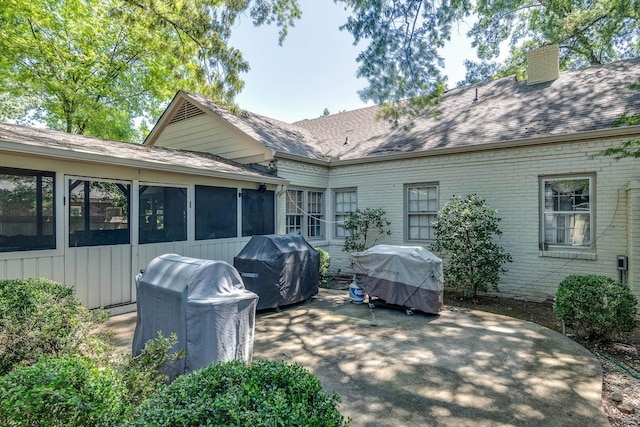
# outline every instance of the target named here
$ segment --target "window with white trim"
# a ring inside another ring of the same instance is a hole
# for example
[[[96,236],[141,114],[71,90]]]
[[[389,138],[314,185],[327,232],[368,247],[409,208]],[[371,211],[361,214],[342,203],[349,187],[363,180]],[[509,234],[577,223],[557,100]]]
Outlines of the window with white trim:
[[[406,230],[407,240],[412,241],[434,240],[436,236],[434,231],[433,224],[437,217],[439,207],[438,194],[438,184],[405,185],[405,200],[407,220],[406,221]]]
[[[287,190],[285,234],[299,234],[310,239],[319,239],[325,237],[324,202],[324,193],[320,191],[302,190]]]
[[[334,214],[335,228],[335,237],[339,238],[343,238],[347,236],[346,230],[340,225],[344,223],[345,218],[355,211],[357,208],[357,191],[353,189],[351,190],[336,190],[334,193],[334,208],[335,216]]]
[[[593,235],[593,203],[594,199],[593,176],[573,176],[571,177],[550,177],[541,179],[541,204],[542,208],[541,237],[544,249],[551,247],[576,247],[583,248],[591,246]]]

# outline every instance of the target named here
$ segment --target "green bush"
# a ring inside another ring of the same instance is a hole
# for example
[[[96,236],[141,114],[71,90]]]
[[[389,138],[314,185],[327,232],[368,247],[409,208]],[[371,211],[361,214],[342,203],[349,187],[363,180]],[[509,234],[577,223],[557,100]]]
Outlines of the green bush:
[[[343,246],[343,251],[348,252],[361,252],[375,245],[379,239],[391,234],[390,228],[390,223],[386,218],[386,214],[384,210],[380,208],[367,208],[361,209],[359,208],[355,211],[350,213],[344,220],[342,227],[346,233]]]
[[[561,282],[556,293],[553,308],[557,318],[564,321],[573,331],[579,337],[595,340],[612,339],[629,332],[636,326],[636,310],[637,300],[628,287],[604,276],[588,275],[570,275]]]
[[[316,377],[299,365],[289,365],[282,362],[260,361],[248,364],[240,360],[226,363],[216,363],[178,378],[170,385],[162,389],[146,403],[138,407],[133,417],[135,426],[162,425],[201,426],[207,425],[260,426],[316,426],[320,427],[345,426],[349,423],[337,410],[340,399],[337,394],[327,395]]]
[[[466,296],[471,295],[476,301],[478,291],[487,292],[490,287],[497,292],[500,275],[508,271],[503,267],[506,262],[512,262],[512,256],[495,242],[494,238],[502,234],[499,225],[501,218],[497,217],[497,211],[491,208],[484,199],[474,194],[462,198],[454,195],[443,207],[438,213],[436,221],[433,225],[436,239],[431,248],[446,260],[444,264],[444,272],[446,281]]]
[[[126,390],[119,381],[115,370],[107,368],[99,368],[95,361],[76,355],[59,358],[45,357],[31,366],[18,366],[8,374],[0,378],[0,426],[108,426],[118,424],[126,412],[126,404],[121,403]]]
[[[76,298],[73,289],[65,285],[46,279],[27,279],[25,280],[8,280],[0,281],[0,375],[7,373],[16,363],[33,364],[43,355],[60,356],[78,353],[95,356],[105,356],[108,345],[104,336],[92,333],[96,323],[107,318],[108,313],[98,310],[91,312],[82,307]]]
[[[140,354],[136,356],[125,356],[121,362],[119,371],[128,393],[128,402],[136,405],[145,401],[161,387],[169,382],[169,378],[165,373],[167,366],[170,366],[186,356],[186,351],[171,351],[172,347],[177,343],[177,335],[173,332],[168,338],[163,336],[159,331],[155,339],[147,341]]]
[[[319,256],[320,262],[320,272],[319,270],[320,283],[323,283],[327,281],[330,266],[330,262],[331,258],[329,253],[325,250],[320,248],[314,248],[319,252],[320,258]]]

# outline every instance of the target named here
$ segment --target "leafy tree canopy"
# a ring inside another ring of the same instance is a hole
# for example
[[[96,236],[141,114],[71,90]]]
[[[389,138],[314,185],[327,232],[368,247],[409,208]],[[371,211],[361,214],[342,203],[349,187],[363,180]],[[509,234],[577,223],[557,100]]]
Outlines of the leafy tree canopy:
[[[477,49],[478,57],[485,62],[467,64],[467,78],[462,84],[475,83],[480,79],[511,74],[523,76],[525,68],[525,52],[531,48],[557,43],[560,48],[560,70],[567,70],[602,64],[640,55],[640,2],[636,0],[551,0],[542,2],[527,0],[479,0],[473,10],[479,19],[468,34],[472,39],[472,46]],[[500,45],[506,41],[510,50],[506,63],[488,62],[500,56]]]
[[[280,43],[285,38],[288,28],[302,15],[296,0],[65,0],[5,0],[0,5],[0,24],[2,31],[0,42],[0,82],[3,102],[0,108],[0,119],[14,119],[20,122],[41,121],[50,128],[76,133],[123,140],[135,140],[142,137],[133,122],[138,119],[154,122],[167,100],[179,89],[195,92],[226,105],[231,105],[234,97],[244,85],[239,75],[250,68],[239,51],[228,45],[231,29],[241,13],[249,13],[255,25],[274,24],[280,28]]]

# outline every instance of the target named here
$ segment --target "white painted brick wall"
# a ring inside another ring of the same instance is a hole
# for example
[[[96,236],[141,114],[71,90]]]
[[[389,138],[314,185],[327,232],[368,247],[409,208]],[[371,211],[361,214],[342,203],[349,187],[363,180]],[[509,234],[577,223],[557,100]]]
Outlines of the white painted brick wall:
[[[636,159],[617,160],[596,155],[607,146],[618,145],[620,141],[569,143],[471,153],[338,167],[331,170],[328,187],[332,189],[357,186],[359,207],[379,207],[385,210],[390,221],[392,234],[383,241],[389,244],[415,244],[404,239],[404,184],[439,182],[440,207],[454,194],[463,196],[474,192],[486,199],[502,219],[500,226],[503,234],[498,242],[514,257],[514,262],[507,265],[509,272],[503,276],[500,287],[503,296],[540,300],[549,299],[554,295],[559,282],[569,274],[601,274],[617,279],[616,256],[627,254],[627,205],[625,185],[640,174]],[[542,257],[538,249],[539,235],[539,178],[544,175],[595,173],[595,236],[595,260]],[[330,239],[328,249],[332,257],[331,270],[349,271],[349,256],[341,251],[342,242]],[[637,280],[631,286],[640,297],[640,284]],[[429,242],[421,242],[427,248]]]

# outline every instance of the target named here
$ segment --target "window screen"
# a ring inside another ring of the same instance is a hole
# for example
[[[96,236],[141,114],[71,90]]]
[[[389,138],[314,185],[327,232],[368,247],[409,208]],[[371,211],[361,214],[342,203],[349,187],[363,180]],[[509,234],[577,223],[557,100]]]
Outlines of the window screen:
[[[265,191],[261,192],[258,190],[242,189],[242,236],[263,235],[275,233],[275,216],[274,191]]]
[[[139,192],[139,240],[140,244],[161,242],[182,241],[187,240],[187,192],[185,188],[141,185]]]
[[[69,243],[70,247],[126,244],[130,243],[129,222],[129,212],[130,184],[97,180],[86,180],[76,179],[69,182]]]
[[[55,249],[55,216],[54,173],[50,172],[17,169],[0,167],[0,252],[48,249]]]
[[[233,188],[209,186],[196,186],[195,191],[195,240],[213,239],[237,237],[237,189]]]

